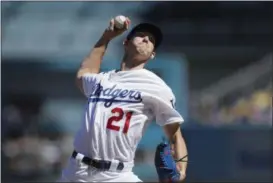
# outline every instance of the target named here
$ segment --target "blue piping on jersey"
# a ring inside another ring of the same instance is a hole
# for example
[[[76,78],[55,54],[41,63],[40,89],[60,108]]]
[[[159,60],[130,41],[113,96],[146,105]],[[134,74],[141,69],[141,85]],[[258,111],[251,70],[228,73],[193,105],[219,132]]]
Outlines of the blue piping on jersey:
[[[102,98],[89,98],[88,101],[89,103],[98,102],[105,102],[104,105],[104,106],[108,108],[109,107],[114,103],[140,103],[143,101],[141,100],[118,100],[114,99],[110,98],[112,99]]]

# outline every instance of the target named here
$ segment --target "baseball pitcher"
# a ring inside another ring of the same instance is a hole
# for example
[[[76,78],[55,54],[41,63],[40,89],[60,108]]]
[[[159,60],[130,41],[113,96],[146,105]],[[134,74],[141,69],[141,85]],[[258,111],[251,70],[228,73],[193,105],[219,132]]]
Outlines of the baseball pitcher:
[[[129,33],[123,43],[125,53],[118,70],[112,70],[108,72],[100,72],[100,66],[108,45],[111,40],[125,32],[129,28],[130,22],[129,18],[126,18],[124,27],[120,29],[115,28],[114,19],[111,20],[109,26],[103,33],[93,48],[83,61],[77,73],[76,79],[77,85],[88,101],[85,110],[83,121],[74,141],[74,149],[67,165],[62,172],[61,182],[143,182],[132,171],[136,149],[148,124],[154,121],[163,128],[168,139],[168,143],[163,142],[158,145],[155,156],[155,165],[158,175],[159,181],[178,182],[185,179],[187,164],[187,149],[180,130],[180,125],[184,120],[174,107],[175,97],[172,91],[165,82],[152,72],[144,68],[147,62],[155,57],[156,50],[162,41],[162,35],[161,31],[157,26],[147,23],[142,23],[133,28]]]

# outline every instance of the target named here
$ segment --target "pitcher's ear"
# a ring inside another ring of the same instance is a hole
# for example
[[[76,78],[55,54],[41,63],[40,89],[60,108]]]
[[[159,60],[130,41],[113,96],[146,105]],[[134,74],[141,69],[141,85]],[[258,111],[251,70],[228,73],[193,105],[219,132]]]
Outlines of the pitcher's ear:
[[[153,52],[150,57],[150,59],[154,59],[156,54],[157,53]]]
[[[123,44],[124,46],[128,44],[129,40],[127,39],[126,38],[123,42]]]

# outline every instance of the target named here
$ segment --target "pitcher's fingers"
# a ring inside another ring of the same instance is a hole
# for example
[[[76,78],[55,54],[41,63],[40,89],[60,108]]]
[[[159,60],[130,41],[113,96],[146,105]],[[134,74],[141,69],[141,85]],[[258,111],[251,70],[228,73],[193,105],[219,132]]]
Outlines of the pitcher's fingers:
[[[130,25],[130,20],[127,16],[125,23],[125,27],[127,31],[128,30]]]
[[[130,29],[129,28],[130,23],[126,20],[125,23],[125,28],[124,26],[125,30],[126,30]]]
[[[128,17],[127,18],[126,16],[126,20],[130,25],[131,21]]]

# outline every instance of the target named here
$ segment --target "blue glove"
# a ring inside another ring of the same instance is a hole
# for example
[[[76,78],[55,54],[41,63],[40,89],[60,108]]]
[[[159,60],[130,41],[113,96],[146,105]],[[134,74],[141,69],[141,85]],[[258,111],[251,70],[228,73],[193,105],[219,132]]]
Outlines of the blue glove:
[[[159,144],[156,149],[155,157],[154,161],[158,176],[160,182],[176,182],[179,180],[180,176],[180,174],[176,166],[176,162],[173,157],[171,151],[170,145],[166,142],[163,142]]]

